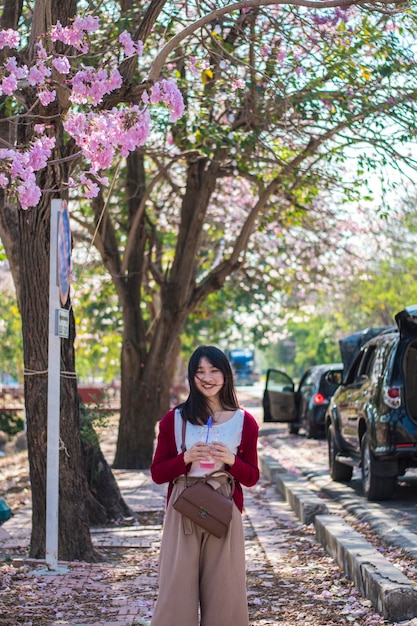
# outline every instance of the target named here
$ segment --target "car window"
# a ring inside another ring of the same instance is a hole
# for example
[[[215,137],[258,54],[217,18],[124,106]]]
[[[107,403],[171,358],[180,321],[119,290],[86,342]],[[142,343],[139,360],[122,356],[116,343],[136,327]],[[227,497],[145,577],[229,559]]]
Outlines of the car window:
[[[329,384],[338,386],[341,384],[343,375],[343,370],[332,370],[328,372],[327,372],[325,376],[325,379]]]
[[[337,388],[342,382],[342,378],[343,370],[335,371],[337,370],[332,370],[323,374],[320,385],[320,390],[327,398],[333,395]]]
[[[373,371],[373,377],[376,379],[383,374],[385,368],[385,364],[387,359],[387,351],[389,351],[390,346],[384,344],[379,347],[376,356]]]
[[[373,365],[375,361],[376,353],[376,345],[372,345],[367,347],[364,351],[356,376],[356,380],[360,380],[363,377],[370,377],[372,370]]]
[[[352,384],[357,378],[358,376],[358,371],[360,367],[363,357],[364,352],[362,349],[356,356],[353,361],[348,371],[345,382],[346,385]]]
[[[305,395],[312,391],[312,390],[315,386],[315,382],[317,377],[317,373],[315,371],[311,371],[307,373],[306,373],[302,379],[301,379],[299,387],[299,391],[304,395]]]
[[[268,373],[267,383],[267,387],[268,391],[277,392],[281,393],[284,392],[294,392],[294,385],[292,379],[283,372],[276,370],[269,370]]]

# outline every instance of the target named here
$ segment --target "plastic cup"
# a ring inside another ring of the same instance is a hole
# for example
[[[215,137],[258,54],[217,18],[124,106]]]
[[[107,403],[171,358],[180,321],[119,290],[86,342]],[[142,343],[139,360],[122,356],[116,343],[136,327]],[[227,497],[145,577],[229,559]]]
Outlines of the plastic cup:
[[[208,427],[207,426],[201,427],[200,434],[200,441],[210,444],[218,440],[218,431],[217,427],[206,428]],[[215,467],[215,462],[213,458],[209,457],[210,458],[200,461],[200,468],[213,470]]]

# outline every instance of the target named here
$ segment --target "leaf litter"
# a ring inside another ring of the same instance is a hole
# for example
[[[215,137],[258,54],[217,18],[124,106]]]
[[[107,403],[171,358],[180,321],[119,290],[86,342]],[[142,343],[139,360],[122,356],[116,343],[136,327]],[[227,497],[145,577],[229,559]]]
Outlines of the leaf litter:
[[[144,625],[149,623],[157,593],[157,564],[159,545],[159,538],[146,548],[100,548],[105,561],[92,564],[77,562],[68,564],[68,573],[60,575],[38,574],[39,563],[29,559],[22,550],[0,555],[0,626],[103,626],[108,623],[130,626]],[[274,536],[279,557],[273,566],[259,541],[256,531],[248,516],[243,515],[246,540],[248,602],[251,626],[298,626],[303,623],[312,626],[348,625],[357,626],[373,626],[392,625],[374,611],[369,602],[361,596],[315,539],[313,526],[301,525],[297,520],[275,519]],[[26,453],[19,453],[0,459],[0,496],[4,497],[15,513],[30,500],[30,487]],[[269,495],[268,484],[262,481],[254,491],[256,504],[261,510],[267,507]],[[160,523],[162,513],[140,511],[139,522],[143,527]],[[402,567],[411,567],[401,554]]]

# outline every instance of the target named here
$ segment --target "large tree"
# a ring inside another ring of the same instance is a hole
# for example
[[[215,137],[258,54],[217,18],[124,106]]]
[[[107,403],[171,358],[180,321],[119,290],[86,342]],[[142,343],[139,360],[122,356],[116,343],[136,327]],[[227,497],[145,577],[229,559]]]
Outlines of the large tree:
[[[122,368],[122,407],[115,467],[148,467],[152,454],[155,422],[167,407],[169,378],[179,349],[178,337],[192,311],[203,312],[206,297],[223,287],[233,274],[244,270],[254,286],[265,280],[284,289],[303,282],[307,259],[318,277],[330,262],[329,248],[339,243],[344,234],[329,193],[322,193],[337,186],[353,194],[356,180],[344,171],[344,149],[356,146],[360,156],[358,168],[364,172],[381,160],[398,159],[398,143],[412,136],[415,119],[415,66],[407,44],[416,14],[399,17],[363,12],[356,9],[317,12],[291,7],[261,7],[229,14],[218,8],[207,21],[203,13],[214,7],[211,3],[200,4],[200,28],[195,29],[195,13],[177,3],[176,10],[161,14],[160,24],[168,41],[150,73],[166,58],[176,73],[187,104],[185,114],[170,131],[161,116],[151,144],[136,151],[118,171],[117,182],[126,195],[124,203],[115,195],[106,202],[99,195],[93,206],[98,231],[94,239],[119,295],[123,319]],[[151,36],[149,43],[153,51],[156,42]],[[277,274],[272,282],[269,267]]]
[[[116,466],[147,467],[151,459],[155,423],[167,405],[168,386],[179,344],[179,334],[189,314],[246,262],[250,238],[259,227],[265,230],[262,245],[284,247],[289,226],[302,238],[308,229],[316,188],[334,183],[337,162],[343,146],[366,141],[396,157],[393,139],[414,124],[415,67],[407,52],[407,31],[415,19],[411,10],[400,18],[402,31],[397,35],[395,18],[386,11],[375,16],[362,11],[316,12],[327,6],[348,5],[345,1],[301,2],[314,10],[295,9],[269,0],[237,3],[174,3],[165,1],[89,3],[90,9],[103,10],[102,26],[93,17],[72,21],[77,8],[76,0],[37,0],[29,7],[20,0],[3,0],[0,20],[2,57],[1,112],[0,232],[15,280],[22,319],[29,454],[33,499],[32,557],[43,556],[45,541],[45,467],[46,427],[50,198],[68,196],[78,165],[86,197],[96,196],[92,203],[97,231],[95,241],[115,284],[123,313],[122,376],[122,408]],[[94,558],[87,523],[88,488],[82,462],[74,348],[75,329],[70,298],[65,305],[71,312],[70,337],[62,342],[61,371],[70,374],[62,378],[61,401],[60,559]],[[169,132],[169,127],[182,112],[182,101],[172,80],[158,81],[162,72],[168,80],[176,74],[187,104],[187,116]],[[103,170],[110,168],[118,151],[124,159],[114,173],[109,192]],[[171,108],[171,121],[160,108],[154,115],[154,131],[151,136],[148,109],[160,103]],[[114,207],[112,199],[123,174],[126,205]],[[383,136],[390,119],[394,122],[389,144]],[[18,52],[14,31],[19,27],[24,36]],[[232,195],[223,193],[226,181],[234,182]],[[149,149],[141,147],[150,136]]]
[[[28,8],[23,2],[6,0],[0,17],[2,70],[0,128],[2,143],[2,157],[0,232],[13,274],[22,321],[25,379],[26,416],[33,509],[30,555],[38,559],[45,554],[46,442],[48,372],[48,303],[49,281],[50,203],[52,197],[68,197],[69,176],[79,157],[79,146],[64,133],[63,123],[71,105],[79,106],[83,84],[90,93],[93,87],[112,89],[111,75],[100,85],[100,74],[95,81],[80,62],[91,28],[96,27],[93,19],[72,22],[77,8],[77,1],[38,1]],[[59,558],[68,560],[96,558],[89,534],[89,519],[99,517],[100,507],[89,488],[80,435],[80,409],[76,383],[74,346],[75,328],[71,302],[69,297],[65,305],[70,312],[70,336],[62,342],[61,356],[60,467]],[[130,116],[131,124],[120,119],[119,137],[125,129],[124,140],[130,131],[135,132],[135,119],[142,121],[142,114],[129,107],[123,114]],[[158,3],[153,2],[142,21],[145,31],[152,27]],[[27,45],[16,54],[18,29]],[[82,180],[90,190],[93,182],[84,176]],[[48,34],[53,24],[58,24],[52,37]],[[77,64],[74,73],[69,76],[71,64]],[[88,462],[90,467],[91,451],[89,447]],[[122,84],[121,76],[115,78]]]

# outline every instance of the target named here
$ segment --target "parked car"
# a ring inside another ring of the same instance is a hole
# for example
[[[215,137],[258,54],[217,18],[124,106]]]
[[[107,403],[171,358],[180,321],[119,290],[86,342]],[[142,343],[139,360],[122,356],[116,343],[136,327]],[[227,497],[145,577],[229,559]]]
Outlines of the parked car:
[[[345,378],[331,399],[326,415],[326,426],[330,477],[336,481],[350,481],[354,466],[361,467],[363,491],[368,500],[386,500],[391,498],[395,490],[398,476],[402,476],[408,468],[417,467],[417,305],[403,309],[395,317],[396,326],[377,331],[376,336],[359,347]],[[340,341],[342,356],[343,348],[352,341],[352,336]]]
[[[273,369],[268,370],[263,398],[264,422],[288,422],[290,433],[297,434],[302,426],[309,438],[318,438],[324,435],[325,415],[329,400],[341,382],[343,370],[342,363],[312,366],[304,373],[296,391],[294,381],[284,372]]]

